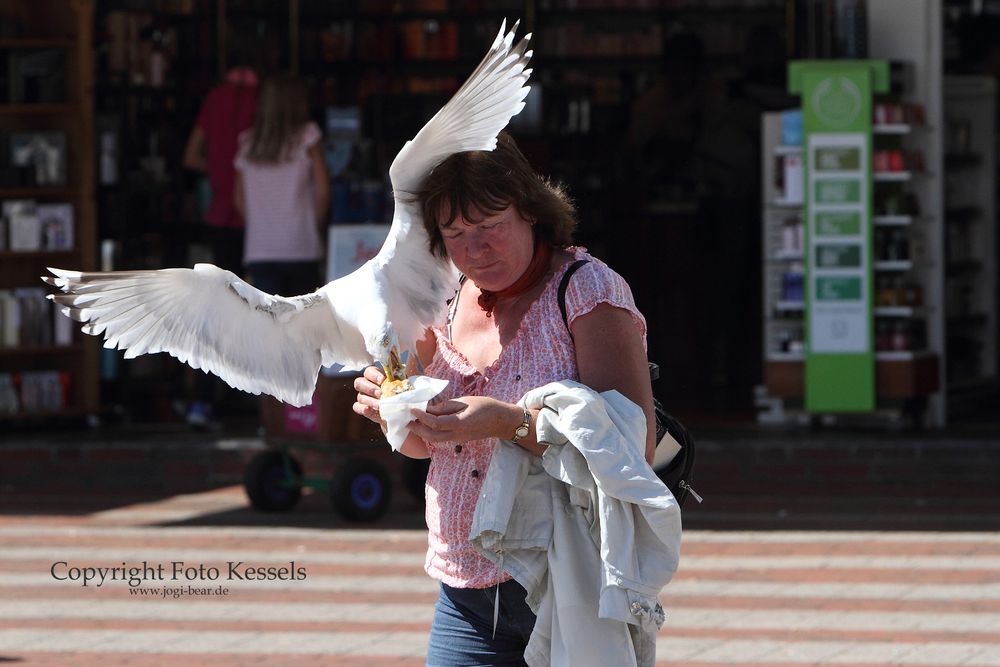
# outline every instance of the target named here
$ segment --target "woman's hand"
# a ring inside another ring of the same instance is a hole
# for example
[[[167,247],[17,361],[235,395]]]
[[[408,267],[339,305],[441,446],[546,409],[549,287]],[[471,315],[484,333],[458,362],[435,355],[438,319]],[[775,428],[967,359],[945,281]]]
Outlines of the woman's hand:
[[[495,437],[510,438],[524,417],[520,407],[491,398],[475,396],[466,396],[434,404],[428,404],[426,411],[412,410],[415,421],[409,424],[409,429],[425,441],[431,443],[450,441],[464,442]]]
[[[355,379],[354,387],[358,393],[353,408],[354,412],[380,425],[383,433],[387,430],[386,422],[381,418],[379,400],[381,396],[380,384],[385,380],[385,376],[377,366],[369,366],[364,371],[363,376]]]

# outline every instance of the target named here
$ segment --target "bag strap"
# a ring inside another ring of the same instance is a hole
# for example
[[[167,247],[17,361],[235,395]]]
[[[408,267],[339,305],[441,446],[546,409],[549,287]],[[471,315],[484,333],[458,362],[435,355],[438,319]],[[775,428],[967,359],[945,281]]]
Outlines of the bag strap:
[[[586,259],[579,259],[572,263],[565,272],[561,280],[558,290],[558,302],[564,325],[572,338],[572,333],[569,329],[565,298],[570,278],[574,272],[585,264],[590,261]]]

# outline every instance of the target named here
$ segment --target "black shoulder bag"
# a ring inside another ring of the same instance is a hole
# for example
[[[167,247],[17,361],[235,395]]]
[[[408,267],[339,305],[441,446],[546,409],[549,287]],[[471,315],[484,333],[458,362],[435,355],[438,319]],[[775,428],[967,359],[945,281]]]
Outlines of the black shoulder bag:
[[[654,396],[654,408],[655,412],[657,449],[664,444],[667,434],[681,447],[679,451],[666,465],[654,467],[654,471],[672,492],[680,507],[691,494],[699,504],[703,500],[692,487],[695,452],[695,443],[689,432],[680,421],[665,411],[663,404]],[[569,329],[565,298],[570,278],[574,272],[590,260],[580,259],[570,265],[563,276],[558,289],[558,301],[564,325]],[[651,382],[659,379],[659,368],[657,364],[650,362],[649,366]]]

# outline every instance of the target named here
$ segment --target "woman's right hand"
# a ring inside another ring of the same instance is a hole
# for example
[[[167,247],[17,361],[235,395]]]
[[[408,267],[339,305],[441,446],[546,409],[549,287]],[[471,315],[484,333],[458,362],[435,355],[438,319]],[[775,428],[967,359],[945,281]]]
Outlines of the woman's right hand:
[[[364,371],[363,376],[356,378],[354,382],[354,387],[358,393],[353,408],[354,412],[380,425],[384,433],[387,427],[385,421],[381,418],[379,400],[381,396],[380,384],[385,380],[385,376],[377,366],[369,366]]]

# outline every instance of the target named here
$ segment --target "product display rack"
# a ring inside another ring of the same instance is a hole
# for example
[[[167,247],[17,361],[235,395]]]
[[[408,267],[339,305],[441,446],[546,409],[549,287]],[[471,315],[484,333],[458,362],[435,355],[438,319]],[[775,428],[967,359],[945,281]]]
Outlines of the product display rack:
[[[944,275],[948,410],[950,416],[969,414],[997,393],[997,306],[996,165],[995,142],[996,84],[993,78],[973,76],[949,76],[944,79],[945,103],[945,220],[944,231],[945,265]]]
[[[924,406],[923,398],[937,391],[940,352],[927,344],[925,333],[918,344],[912,329],[923,330],[925,320],[941,310],[938,304],[924,302],[922,285],[940,279],[939,267],[925,257],[913,257],[911,249],[923,247],[921,242],[913,240],[923,234],[923,216],[886,209],[887,200],[902,201],[899,189],[915,180],[935,177],[925,168],[922,173],[906,170],[872,173],[875,201],[872,229],[874,238],[886,230],[908,233],[906,258],[885,258],[876,242],[872,264],[876,285],[906,278],[921,296],[919,302],[903,303],[901,295],[886,299],[876,286],[873,305],[876,339],[874,376],[878,415],[895,419]],[[763,231],[763,351],[766,394],[757,398],[773,407],[776,400],[783,402],[781,414],[793,414],[801,404],[805,390],[804,373],[806,340],[802,278],[804,271],[801,189],[783,182],[778,173],[789,157],[801,161],[802,147],[782,145],[782,113],[767,113],[762,117]],[[929,130],[906,123],[876,123],[872,128],[873,151],[903,150],[908,138]],[[885,329],[911,330],[906,349],[885,349]]]
[[[95,269],[96,249],[93,161],[92,3],[86,0],[39,0],[27,3],[16,0],[0,1],[0,13],[10,29],[0,40],[0,51],[7,58],[28,52],[63,51],[60,102],[21,102],[6,96],[0,106],[0,123],[4,132],[3,152],[12,150],[7,143],[15,133],[60,133],[65,139],[65,151],[61,156],[63,174],[58,185],[20,185],[8,181],[14,172],[7,168],[4,182],[0,184],[0,201],[27,200],[38,204],[70,204],[72,246],[64,248],[46,245],[36,250],[16,250],[5,244],[0,254],[0,290],[11,291],[37,288],[48,266],[89,270]],[[64,332],[64,339],[57,345],[51,330],[59,316],[46,300],[39,319],[46,320],[49,333],[43,336],[26,328],[27,311],[19,310],[20,328],[17,345],[0,348],[0,375],[14,379],[20,398],[15,412],[9,402],[0,413],[0,420],[12,420],[94,415],[99,411],[97,341],[76,331]],[[61,389],[57,397],[49,396],[41,402],[27,397],[29,378],[41,374],[58,375]]]
[[[882,388],[887,381],[902,381],[906,387],[924,392],[923,398],[903,399],[904,405],[922,409],[922,425],[943,428],[949,421],[949,410],[962,387],[947,383],[950,361],[946,344],[947,312],[954,304],[945,291],[948,263],[945,252],[946,220],[977,214],[985,202],[978,200],[945,208],[945,182],[959,165],[968,169],[981,162],[967,156],[958,161],[945,159],[946,99],[943,71],[945,55],[941,0],[882,0],[867,3],[869,57],[904,65],[904,75],[897,80],[897,101],[923,108],[923,124],[893,123],[876,127],[874,150],[899,148],[921,154],[922,170],[901,183],[874,183],[875,194],[897,191],[909,194],[900,210],[875,210],[872,233],[898,231],[896,239],[905,239],[912,265],[887,276],[902,275],[921,287],[918,305],[910,303],[916,295],[907,293],[903,303],[873,304],[875,322],[923,322],[923,349],[901,354],[914,357],[902,363],[885,364],[900,354],[879,353],[876,365],[876,383],[879,388],[878,416],[899,417],[898,402],[885,399]],[[766,363],[766,381],[757,394],[758,404],[771,410],[760,414],[761,421],[783,422],[800,416],[784,412],[784,404],[795,405],[798,395],[793,391],[775,394],[770,390],[784,381],[794,384],[798,371],[792,364]],[[778,196],[769,186],[774,167],[769,165],[780,134],[780,120],[764,118],[764,147],[765,194],[771,194],[765,205]],[[764,313],[765,332],[774,332],[781,322],[774,317],[772,296]],[[777,233],[772,219],[778,213],[773,206],[764,205],[764,235]],[[995,261],[982,257],[982,277],[989,278]],[[976,189],[983,197],[992,198],[995,184]],[[765,270],[764,290],[767,298],[768,276],[781,269]],[[952,267],[971,271],[974,261]],[[975,148],[992,143],[990,138],[978,141]],[[981,316],[968,320],[984,326]],[[780,281],[771,289],[780,296]],[[995,288],[985,287],[987,293],[995,297]],[[764,343],[765,359],[772,350]],[[990,334],[980,333],[984,342]],[[985,227],[993,227],[992,218]]]

